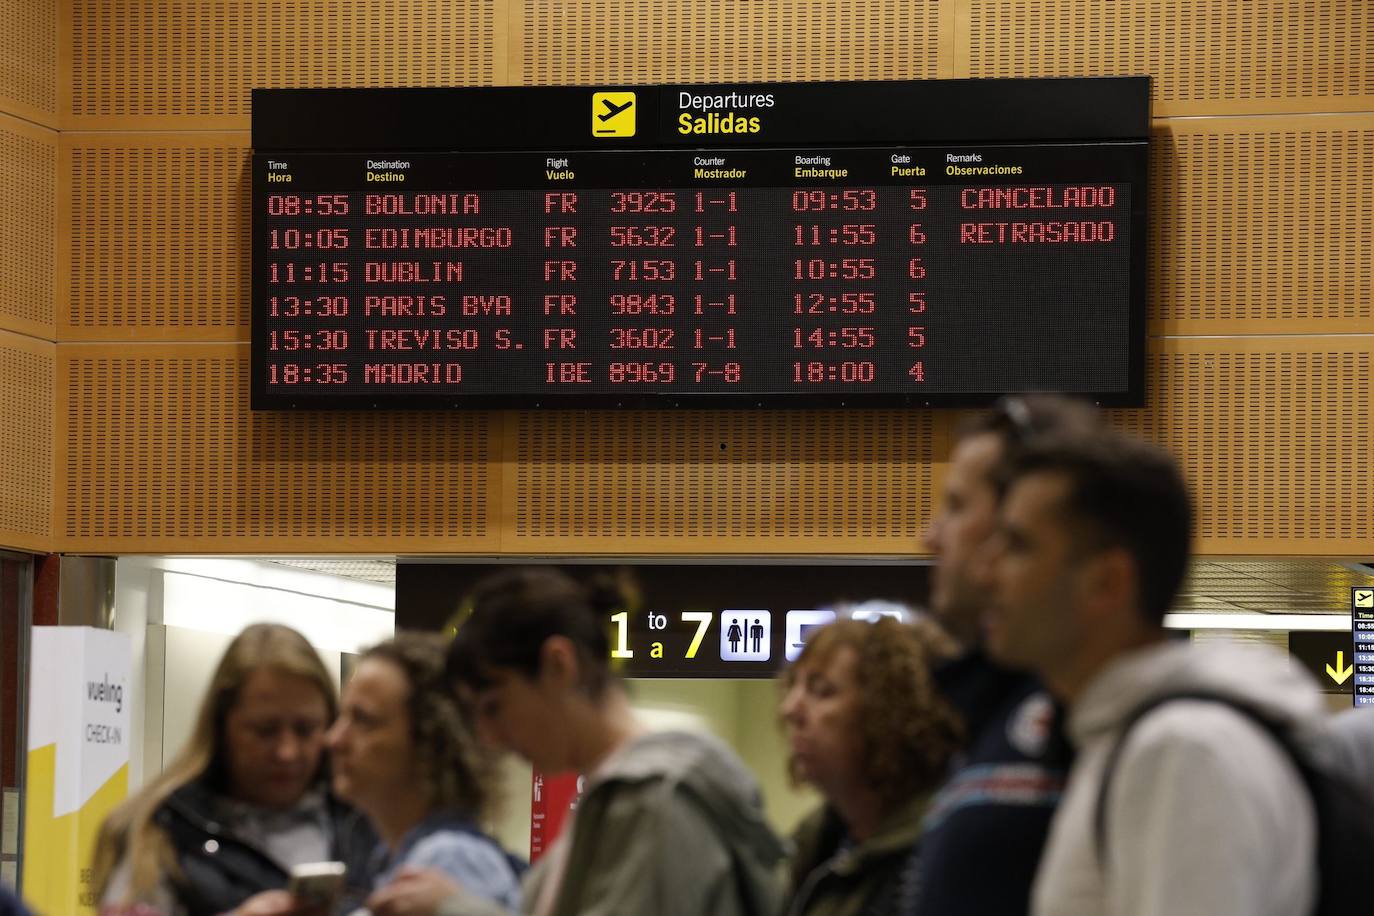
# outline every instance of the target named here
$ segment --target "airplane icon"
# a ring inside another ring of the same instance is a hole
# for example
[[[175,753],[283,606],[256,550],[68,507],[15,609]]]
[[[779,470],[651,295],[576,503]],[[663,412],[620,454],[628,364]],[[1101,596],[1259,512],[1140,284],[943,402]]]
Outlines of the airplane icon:
[[[606,113],[597,115],[598,119],[604,122],[608,121],[614,116],[627,109],[633,105],[633,99],[621,105],[617,106],[609,99],[602,98],[602,103],[607,109]]]
[[[619,92],[595,92],[592,99],[593,111],[592,132],[595,137],[634,137],[636,132],[635,92],[630,91]]]

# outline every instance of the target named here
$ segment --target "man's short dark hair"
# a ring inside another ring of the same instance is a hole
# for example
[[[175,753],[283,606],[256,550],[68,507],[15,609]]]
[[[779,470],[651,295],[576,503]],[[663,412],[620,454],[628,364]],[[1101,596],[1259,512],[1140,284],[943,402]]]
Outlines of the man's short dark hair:
[[[959,442],[982,435],[996,435],[1001,445],[1000,454],[991,471],[991,482],[999,500],[1004,497],[1021,452],[1038,440],[1047,436],[1088,435],[1101,427],[1100,413],[1089,402],[1056,395],[1031,394],[1003,397],[989,410],[965,418],[955,427],[955,441]]]
[[[1193,515],[1191,499],[1175,459],[1168,452],[1145,441],[1103,428],[1090,435],[1074,434],[1046,437],[1027,446],[1017,457],[1012,469],[1013,479],[1041,471],[1060,475],[1067,481],[1069,490],[1063,508],[1084,545],[1125,548],[1136,564],[1139,610],[1152,623],[1161,624],[1185,578],[1191,549]]]

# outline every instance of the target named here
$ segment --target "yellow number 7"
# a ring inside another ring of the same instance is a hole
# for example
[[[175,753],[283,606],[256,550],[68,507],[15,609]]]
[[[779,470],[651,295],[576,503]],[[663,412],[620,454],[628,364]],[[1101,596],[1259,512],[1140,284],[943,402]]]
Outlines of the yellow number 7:
[[[688,660],[695,657],[703,639],[708,631],[714,615],[710,612],[700,612],[684,611],[680,616],[683,621],[697,623],[697,628],[692,641],[685,656]]]

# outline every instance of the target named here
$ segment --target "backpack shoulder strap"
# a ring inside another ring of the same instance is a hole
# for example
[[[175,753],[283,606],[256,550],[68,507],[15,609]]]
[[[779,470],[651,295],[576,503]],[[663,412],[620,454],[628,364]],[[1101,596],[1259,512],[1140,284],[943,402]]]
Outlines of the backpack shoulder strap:
[[[1098,787],[1094,812],[1094,831],[1099,867],[1106,868],[1108,848],[1108,802],[1115,774],[1126,744],[1135,726],[1157,708],[1178,701],[1194,701],[1209,702],[1229,708],[1261,728],[1294,762],[1305,785],[1310,786],[1311,768],[1305,756],[1297,746],[1289,729],[1275,720],[1273,716],[1245,700],[1224,694],[1198,690],[1171,692],[1152,697],[1133,709],[1126,718],[1109,752]]]

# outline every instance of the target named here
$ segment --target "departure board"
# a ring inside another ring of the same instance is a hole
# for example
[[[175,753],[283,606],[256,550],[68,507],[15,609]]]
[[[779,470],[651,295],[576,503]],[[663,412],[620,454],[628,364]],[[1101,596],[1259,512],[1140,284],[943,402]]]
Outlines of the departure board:
[[[403,407],[775,407],[973,404],[1008,392],[1054,391],[1086,395],[1108,404],[1139,404],[1143,397],[1143,277],[1148,83],[1142,79],[526,89],[259,91],[254,93],[252,394],[254,408]]]
[[[1352,631],[1354,642],[1352,657],[1355,677],[1354,702],[1356,706],[1374,706],[1374,586],[1354,586],[1351,592]],[[1338,677],[1346,676],[1350,673],[1347,668],[1336,672]],[[1340,668],[1339,655],[1336,659],[1336,666]]]

